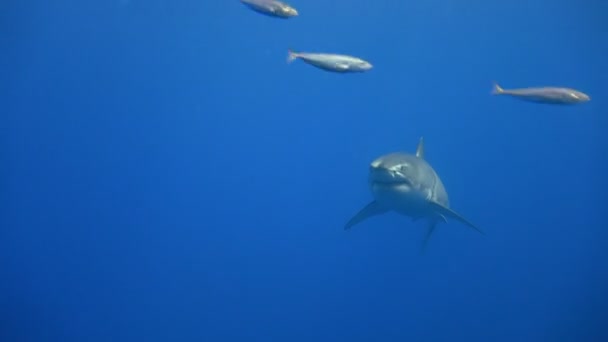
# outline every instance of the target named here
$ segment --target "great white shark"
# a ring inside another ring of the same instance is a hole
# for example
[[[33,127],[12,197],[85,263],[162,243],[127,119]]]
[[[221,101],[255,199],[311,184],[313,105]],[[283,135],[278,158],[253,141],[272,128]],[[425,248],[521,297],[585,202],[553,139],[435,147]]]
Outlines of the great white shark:
[[[347,230],[371,217],[393,211],[411,218],[415,221],[425,219],[428,223],[428,229],[423,244],[423,250],[426,246],[428,241],[439,222],[447,222],[447,218],[455,219],[483,234],[481,230],[454,210],[450,209],[448,195],[440,178],[432,167],[424,158],[424,140],[421,136],[415,155],[399,152],[387,154],[378,158],[371,163],[369,173],[369,184],[374,199],[349,220],[343,229]]]

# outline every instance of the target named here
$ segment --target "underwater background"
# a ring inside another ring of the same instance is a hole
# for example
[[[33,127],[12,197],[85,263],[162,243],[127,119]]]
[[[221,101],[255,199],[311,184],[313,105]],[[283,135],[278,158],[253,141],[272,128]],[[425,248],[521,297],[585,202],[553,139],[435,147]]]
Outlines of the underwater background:
[[[301,15],[285,20],[259,15],[235,0],[161,0],[55,1],[5,0],[0,3],[0,330],[1,341],[608,341],[608,135],[608,54],[608,1],[564,0],[289,1]],[[484,236],[453,220],[439,225],[423,255],[420,251],[426,225],[396,214],[382,215],[344,232],[344,223],[372,198],[367,184],[368,164],[380,155],[396,151],[414,152],[419,138],[425,138],[426,156],[445,184],[453,208],[486,232]],[[590,102],[574,106],[541,105],[490,95],[493,80],[508,88],[550,85],[576,88],[592,96]],[[321,71],[299,61],[286,64],[288,47],[297,51],[344,53],[369,60],[375,68],[363,74],[338,74]]]

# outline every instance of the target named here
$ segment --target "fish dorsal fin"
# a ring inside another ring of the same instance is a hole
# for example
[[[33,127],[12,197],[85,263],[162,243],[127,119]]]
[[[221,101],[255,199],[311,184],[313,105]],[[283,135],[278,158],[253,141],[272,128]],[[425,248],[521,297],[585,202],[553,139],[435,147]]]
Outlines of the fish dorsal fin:
[[[418,144],[416,152],[416,156],[422,159],[424,159],[424,141],[423,137],[421,137]]]

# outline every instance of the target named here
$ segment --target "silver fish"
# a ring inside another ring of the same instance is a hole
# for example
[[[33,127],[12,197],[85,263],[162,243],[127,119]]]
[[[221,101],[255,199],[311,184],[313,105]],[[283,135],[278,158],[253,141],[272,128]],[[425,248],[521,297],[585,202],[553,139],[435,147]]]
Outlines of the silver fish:
[[[286,19],[298,16],[298,11],[291,6],[283,2],[275,0],[240,0],[244,5],[248,7],[254,11],[268,16],[281,18]]]
[[[288,53],[287,62],[290,63],[297,59],[300,59],[308,64],[326,71],[342,73],[364,72],[373,68],[372,64],[360,58],[346,55],[323,53],[315,53],[295,52],[289,49]]]
[[[504,89],[495,82],[492,92],[493,95],[507,95],[519,98],[531,102],[553,104],[575,104],[590,101],[590,97],[586,94],[574,89],[557,87],[537,87],[513,89]]]

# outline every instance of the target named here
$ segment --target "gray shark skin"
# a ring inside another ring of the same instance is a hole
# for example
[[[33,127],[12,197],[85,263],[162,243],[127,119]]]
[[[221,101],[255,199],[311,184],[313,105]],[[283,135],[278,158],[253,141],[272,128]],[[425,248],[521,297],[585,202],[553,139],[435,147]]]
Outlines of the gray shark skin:
[[[569,88],[553,87],[536,87],[513,89],[504,89],[495,82],[492,91],[492,95],[506,95],[518,98],[526,101],[538,103],[562,105],[572,105],[590,101],[590,97],[586,94],[577,90]]]
[[[447,218],[454,219],[474,229],[483,234],[481,230],[458,213],[449,208],[449,202],[448,195],[439,177],[432,167],[424,158],[424,141],[421,137],[415,155],[400,152],[384,155],[371,162],[369,176],[369,183],[374,200],[369,203],[347,222],[344,229],[348,230],[371,217],[383,214],[392,211],[410,217],[414,221],[424,218],[428,223],[428,230],[423,243],[423,252],[428,241],[439,222],[447,222]]]
[[[283,19],[287,19],[298,16],[297,10],[289,5],[280,1],[274,0],[240,0],[244,5],[248,7],[252,10],[259,13],[267,16],[279,18]]]
[[[324,53],[318,53],[296,52],[292,50],[288,50],[287,62],[290,63],[297,59],[300,59],[306,63],[323,70],[336,73],[359,73],[368,71],[373,68],[372,64],[360,58],[347,55]]]

